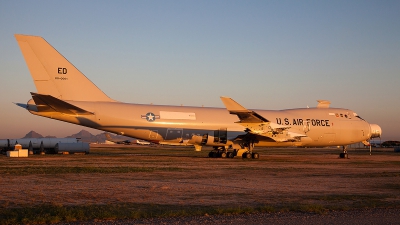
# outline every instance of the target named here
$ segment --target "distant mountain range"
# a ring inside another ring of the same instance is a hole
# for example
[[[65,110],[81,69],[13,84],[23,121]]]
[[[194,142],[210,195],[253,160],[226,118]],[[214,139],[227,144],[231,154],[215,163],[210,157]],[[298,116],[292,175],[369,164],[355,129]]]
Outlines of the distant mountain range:
[[[97,134],[99,135],[94,135],[89,132],[85,130],[82,130],[79,132],[66,137],[67,138],[81,138],[79,139],[83,142],[96,143],[101,143],[105,142],[106,138],[104,134],[105,133]]]
[[[66,138],[79,138],[82,142],[95,143],[104,143],[106,140],[105,133],[101,133],[97,135],[94,135],[89,132],[85,130],[81,130],[81,131],[75,134],[65,137]],[[34,131],[31,131],[27,133],[23,138],[57,138],[54,136],[45,136],[45,137],[38,133]],[[111,138],[116,138],[121,137],[118,135],[114,135],[110,133]],[[127,137],[126,139],[132,139]]]

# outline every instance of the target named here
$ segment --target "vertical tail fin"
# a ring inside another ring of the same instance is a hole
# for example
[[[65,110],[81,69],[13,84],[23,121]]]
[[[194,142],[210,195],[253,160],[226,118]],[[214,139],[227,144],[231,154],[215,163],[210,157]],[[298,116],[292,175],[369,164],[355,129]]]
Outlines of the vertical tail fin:
[[[59,99],[65,100],[84,101],[114,101],[106,95],[82,73],[76,68],[55,49],[45,40],[42,37],[16,34],[14,35],[19,45],[30,72],[36,87],[39,94],[50,95]]]

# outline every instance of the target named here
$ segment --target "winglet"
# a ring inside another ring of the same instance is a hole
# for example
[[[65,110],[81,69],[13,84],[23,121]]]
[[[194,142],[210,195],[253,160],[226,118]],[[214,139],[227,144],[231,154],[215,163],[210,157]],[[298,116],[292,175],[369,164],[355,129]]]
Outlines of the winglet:
[[[242,123],[261,123],[268,122],[270,121],[255,112],[251,110],[249,110],[245,108],[241,105],[232,99],[228,97],[220,96],[222,97],[220,97],[225,106],[230,113],[230,114],[234,114],[238,116],[240,120],[239,122]]]
[[[241,105],[229,97],[226,97],[222,96],[220,97],[225,106],[229,112],[253,112],[245,108]]]

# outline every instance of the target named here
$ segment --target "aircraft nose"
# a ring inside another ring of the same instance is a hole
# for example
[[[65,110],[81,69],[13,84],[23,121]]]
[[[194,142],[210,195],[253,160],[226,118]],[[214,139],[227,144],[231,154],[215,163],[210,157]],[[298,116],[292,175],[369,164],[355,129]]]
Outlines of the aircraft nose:
[[[375,124],[370,124],[371,132],[371,138],[374,138],[381,137],[382,131],[381,127],[379,125]]]

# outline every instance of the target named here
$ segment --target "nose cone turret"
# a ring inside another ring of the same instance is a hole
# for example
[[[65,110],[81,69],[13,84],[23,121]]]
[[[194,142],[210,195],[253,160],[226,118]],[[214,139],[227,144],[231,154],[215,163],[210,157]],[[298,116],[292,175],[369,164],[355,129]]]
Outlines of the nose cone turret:
[[[375,124],[370,124],[371,132],[371,137],[369,138],[376,138],[381,137],[382,131],[381,127],[379,125]]]

